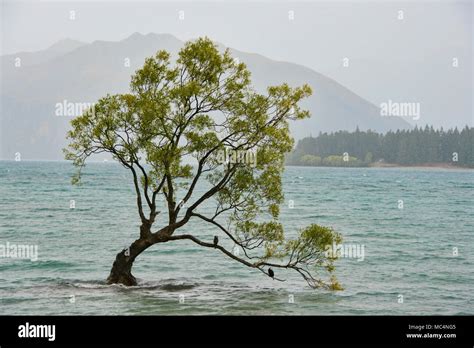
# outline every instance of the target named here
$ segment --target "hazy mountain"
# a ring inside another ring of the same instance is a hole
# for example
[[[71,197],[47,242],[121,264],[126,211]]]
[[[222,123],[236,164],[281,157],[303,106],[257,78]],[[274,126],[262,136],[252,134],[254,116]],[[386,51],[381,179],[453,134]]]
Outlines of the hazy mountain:
[[[86,44],[86,43],[80,41],[69,39],[64,39],[57,42],[46,49],[41,51],[35,52],[21,52],[9,55],[5,55],[1,57],[1,62],[3,71],[7,70],[15,66],[15,64],[20,64],[22,67],[40,64],[47,61],[64,54],[72,51]],[[20,59],[18,62],[18,58]]]
[[[175,56],[183,42],[168,34],[153,34],[143,35],[136,33],[126,39],[117,42],[97,41],[87,44],[71,40],[63,40],[41,52],[15,54],[1,57],[2,75],[0,126],[0,158],[13,159],[15,152],[20,152],[23,159],[62,159],[61,149],[65,144],[65,134],[72,116],[55,116],[57,103],[92,103],[102,96],[127,91],[131,74],[143,64],[145,58],[152,55],[159,49],[166,49]],[[248,66],[251,71],[254,84],[260,91],[269,85],[285,82],[295,86],[307,83],[313,87],[313,96],[304,102],[304,106],[310,110],[312,115],[311,119],[295,122],[292,126],[293,135],[297,139],[320,131],[353,130],[358,126],[361,130],[372,129],[383,133],[390,129],[409,128],[409,124],[401,118],[381,117],[378,107],[368,102],[333,80],[303,66],[290,63],[274,61],[261,55],[232,50],[233,54]],[[15,67],[15,57],[21,57],[21,67]]]

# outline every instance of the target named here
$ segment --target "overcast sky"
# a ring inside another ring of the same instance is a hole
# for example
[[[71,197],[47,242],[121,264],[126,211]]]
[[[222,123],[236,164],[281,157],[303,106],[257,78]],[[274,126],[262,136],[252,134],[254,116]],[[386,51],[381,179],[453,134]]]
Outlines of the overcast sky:
[[[473,125],[473,72],[472,68],[473,54],[473,6],[471,1],[361,2],[307,1],[303,2],[281,1],[277,2],[261,1],[154,2],[120,1],[85,2],[61,1],[18,1],[2,0],[0,54],[41,50],[66,37],[87,42],[98,40],[120,41],[135,32],[170,33],[183,40],[205,35],[226,45],[244,51],[259,53],[273,59],[288,61],[304,65],[332,78],[377,105],[388,100],[421,103],[422,117],[419,121],[445,127],[468,124]],[[453,57],[460,63],[457,68],[452,67]],[[72,10],[76,18],[70,19]],[[345,57],[348,67],[343,66]]]

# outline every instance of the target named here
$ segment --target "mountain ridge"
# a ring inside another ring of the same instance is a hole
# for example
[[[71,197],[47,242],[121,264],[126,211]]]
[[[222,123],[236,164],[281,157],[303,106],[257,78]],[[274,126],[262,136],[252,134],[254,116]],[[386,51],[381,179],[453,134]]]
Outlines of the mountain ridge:
[[[66,100],[79,103],[92,102],[107,94],[122,93],[127,92],[131,75],[142,66],[145,58],[155,54],[160,48],[169,51],[174,59],[184,42],[170,34],[150,33],[146,34],[134,33],[119,41],[107,41],[97,40],[90,43],[82,43],[72,40],[75,44],[67,45],[67,38],[63,43],[64,53],[54,55],[56,43],[45,50],[31,53],[28,59],[40,59],[40,63],[23,65],[19,68],[14,66],[13,55],[1,56],[2,78],[2,110],[0,117],[2,124],[0,151],[0,158],[12,158],[15,152],[24,153],[24,158],[37,159],[62,159],[61,149],[66,145],[65,135],[69,127],[70,117],[55,117],[55,105]],[[300,64],[273,60],[258,53],[252,53],[229,48],[232,54],[247,65],[252,74],[252,83],[259,92],[263,92],[267,86],[286,82],[293,86],[308,83],[313,89],[313,95],[302,103],[302,106],[309,109],[312,115],[310,119],[294,122],[291,126],[293,136],[297,140],[309,134],[344,129],[353,131],[358,125],[360,129],[371,129],[384,132],[390,129],[411,128],[407,122],[400,118],[381,117],[377,107],[334,80]],[[224,48],[224,44],[217,44],[220,49]],[[17,125],[12,130],[10,125]]]

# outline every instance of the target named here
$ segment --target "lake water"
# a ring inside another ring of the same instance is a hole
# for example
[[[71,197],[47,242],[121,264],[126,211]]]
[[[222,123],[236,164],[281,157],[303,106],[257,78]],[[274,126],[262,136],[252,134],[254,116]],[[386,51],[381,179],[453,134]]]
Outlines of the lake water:
[[[133,189],[128,172],[115,163],[92,163],[86,167],[83,186],[70,186],[71,164],[64,162],[18,162],[0,161],[0,243],[38,245],[38,261],[0,257],[0,314],[33,315],[103,314],[144,315],[178,314],[261,315],[285,314],[296,315],[383,315],[422,314],[461,315],[474,314],[474,171],[466,170],[371,168],[315,168],[287,167],[284,178],[285,204],[282,208],[281,218],[289,235],[293,235],[298,228],[313,223],[331,226],[343,235],[345,244],[364,245],[364,258],[343,258],[338,261],[336,275],[346,290],[335,292],[310,289],[298,275],[277,270],[279,276],[286,278],[285,282],[275,281],[226,257],[218,251],[199,247],[191,242],[183,241],[154,245],[137,259],[133,272],[141,284],[132,288],[104,285],[116,253],[137,238],[139,224]],[[183,230],[210,241],[216,232],[205,224],[187,224]],[[75,200],[75,209],[70,209],[70,200]],[[222,239],[222,245],[233,246]]]

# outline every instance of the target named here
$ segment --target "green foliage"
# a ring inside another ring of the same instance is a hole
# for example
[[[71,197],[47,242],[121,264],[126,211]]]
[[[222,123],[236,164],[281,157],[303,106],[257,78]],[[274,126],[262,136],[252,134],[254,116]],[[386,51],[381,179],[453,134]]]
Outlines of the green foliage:
[[[435,130],[427,125],[424,129],[416,127],[412,130],[399,130],[395,132],[390,131],[385,134],[380,134],[370,131],[365,132],[357,130],[353,132],[341,131],[329,134],[321,133],[316,138],[310,137],[300,140],[292,153],[287,156],[287,163],[295,165],[319,165],[342,166],[352,165],[363,166],[381,160],[385,162],[406,165],[412,165],[430,163],[447,163],[461,166],[474,167],[474,128],[464,127],[460,133],[457,129],[445,131],[443,129]],[[340,162],[335,156],[341,156],[344,152],[348,152],[350,156],[358,160],[351,163]],[[316,157],[324,158],[320,164],[313,160]],[[458,154],[457,161],[453,160],[454,153]]]
[[[367,164],[372,163],[373,159],[373,155],[372,152],[370,152],[370,151],[366,153],[364,161]]]
[[[320,270],[325,270],[328,274],[331,281],[327,283],[322,282],[318,279],[313,277],[309,269],[302,270],[302,274],[308,282],[313,282],[312,287],[322,287],[334,290],[342,290],[341,286],[333,275],[335,268],[334,263],[339,257],[335,255],[326,255],[325,250],[330,246],[342,243],[342,238],[340,234],[336,232],[331,228],[322,226],[316,224],[313,224],[301,230],[297,239],[287,241],[283,246],[283,252],[275,251],[275,255],[282,257],[290,256],[291,263],[299,263],[308,264]]]
[[[352,167],[361,166],[362,162],[355,157],[351,156],[347,156],[347,158],[344,156],[330,155],[332,156],[325,157],[322,162],[323,165],[328,166],[343,166]]]
[[[310,155],[303,155],[300,160],[301,164],[307,166],[316,166],[320,165],[322,161],[321,158],[322,157]]]
[[[283,201],[281,177],[284,166],[284,157],[292,148],[294,143],[289,131],[289,121],[310,117],[308,111],[299,108],[299,102],[312,93],[309,86],[291,87],[287,84],[268,87],[266,94],[259,94],[251,87],[250,74],[244,63],[236,63],[227,50],[221,54],[213,42],[205,37],[186,44],[179,53],[176,64],[171,64],[169,52],[161,51],[146,60],[143,67],[132,76],[129,94],[108,95],[100,99],[95,107],[72,121],[72,129],[69,133],[70,145],[65,151],[67,159],[72,160],[79,169],[76,181],[80,178],[80,171],[89,156],[103,152],[109,153],[133,174],[140,217],[144,225],[152,226],[158,213],[156,207],[156,196],[163,195],[168,209],[167,221],[160,221],[166,226],[157,240],[166,240],[191,219],[200,218],[222,231],[235,243],[248,253],[262,245],[264,254],[252,256],[257,260],[253,265],[235,257],[239,261],[261,270],[274,256],[290,258],[292,249],[286,245],[283,228],[278,219],[280,205]],[[299,256],[303,252],[312,254],[309,264],[328,268],[332,260],[323,260],[320,255],[323,243],[336,236],[332,230],[312,225],[302,233],[297,243]],[[222,151],[240,151],[257,153],[254,165],[243,162],[231,163],[222,161]],[[216,204],[215,215],[206,218],[199,211],[200,205],[211,197]],[[198,181],[207,180],[205,187],[211,187],[204,195],[197,195],[194,189]],[[284,264],[278,267],[300,270],[299,263],[289,266]],[[141,236],[153,241],[157,233]],[[309,284],[323,287],[323,279]],[[149,217],[143,209],[143,204],[149,208]],[[189,159],[194,159],[193,165],[189,165]],[[314,279],[305,274],[306,279]]]

